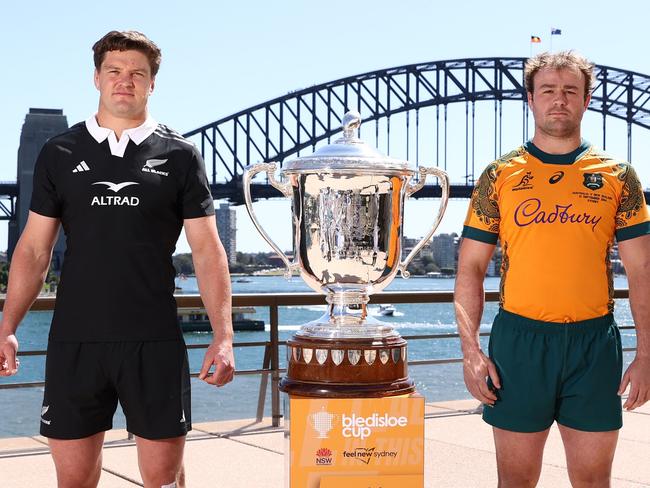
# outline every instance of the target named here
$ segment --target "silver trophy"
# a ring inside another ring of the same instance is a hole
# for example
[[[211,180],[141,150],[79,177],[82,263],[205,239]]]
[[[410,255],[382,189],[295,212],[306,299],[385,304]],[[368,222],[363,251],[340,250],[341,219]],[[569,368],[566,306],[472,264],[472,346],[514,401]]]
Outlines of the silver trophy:
[[[243,179],[244,196],[248,212],[258,231],[285,263],[287,277],[296,269],[312,289],[327,296],[328,310],[322,317],[301,327],[289,344],[289,373],[284,385],[297,375],[307,382],[339,382],[351,373],[359,384],[358,368],[397,365],[403,380],[407,379],[405,362],[406,344],[393,327],[370,316],[367,309],[370,294],[380,291],[390,284],[399,271],[407,279],[407,266],[433,235],[443,216],[448,201],[449,187],[448,176],[443,170],[433,167],[419,167],[419,180],[412,180],[417,171],[409,168],[408,162],[386,157],[356,137],[361,121],[359,112],[347,112],[343,119],[343,137],[307,156],[288,161],[281,171],[281,182],[275,178],[277,163],[261,163],[247,167]],[[267,234],[256,218],[251,199],[250,186],[253,177],[260,172],[266,173],[269,183],[292,200],[294,259],[290,260]],[[423,187],[428,176],[437,177],[442,190],[440,206],[431,229],[402,261],[402,219],[405,199]],[[323,370],[313,369],[334,366],[339,374],[327,374],[323,381]],[[302,366],[312,371],[308,375]]]

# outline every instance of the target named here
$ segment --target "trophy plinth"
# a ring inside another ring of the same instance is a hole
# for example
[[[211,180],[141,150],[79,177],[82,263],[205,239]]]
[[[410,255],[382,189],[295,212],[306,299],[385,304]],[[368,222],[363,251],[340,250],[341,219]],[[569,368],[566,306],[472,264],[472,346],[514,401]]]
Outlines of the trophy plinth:
[[[392,325],[378,321],[368,314],[369,295],[382,290],[401,272],[403,277],[408,278],[407,266],[431,237],[441,220],[448,200],[449,186],[447,174],[438,168],[419,168],[419,181],[412,182],[415,171],[409,168],[408,162],[388,158],[355,137],[361,121],[359,113],[348,112],[343,119],[343,137],[308,156],[289,161],[281,172],[284,182],[275,179],[276,163],[261,163],[249,167],[244,174],[244,195],[247,209],[257,229],[286,264],[288,274],[299,268],[302,279],[314,290],[327,295],[328,310],[322,317],[303,326],[288,343],[288,373],[279,386],[284,391],[296,396],[325,397],[391,396],[412,393],[415,389],[407,370],[407,345]],[[295,261],[290,261],[259,224],[253,209],[250,188],[252,178],[259,172],[266,172],[269,182],[292,201],[293,229]],[[432,228],[402,262],[402,219],[405,199],[424,185],[428,174],[438,178],[442,191],[441,205]]]
[[[396,333],[393,337],[379,339],[363,338],[324,339],[320,337],[304,337],[297,334],[287,343],[288,365],[287,375],[280,383],[281,390],[293,395],[308,397],[380,397],[411,393],[415,391],[414,382],[408,377],[407,362],[407,342]]]

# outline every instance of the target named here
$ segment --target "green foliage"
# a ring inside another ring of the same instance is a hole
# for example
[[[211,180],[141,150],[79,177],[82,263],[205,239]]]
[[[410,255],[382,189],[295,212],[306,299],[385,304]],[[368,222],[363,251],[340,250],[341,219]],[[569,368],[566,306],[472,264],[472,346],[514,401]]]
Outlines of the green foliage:
[[[194,275],[194,266],[191,253],[176,254],[172,258],[173,265],[177,273],[175,274]]]
[[[0,293],[6,293],[7,289],[8,278],[9,272],[9,266],[7,262],[1,262],[0,265]]]

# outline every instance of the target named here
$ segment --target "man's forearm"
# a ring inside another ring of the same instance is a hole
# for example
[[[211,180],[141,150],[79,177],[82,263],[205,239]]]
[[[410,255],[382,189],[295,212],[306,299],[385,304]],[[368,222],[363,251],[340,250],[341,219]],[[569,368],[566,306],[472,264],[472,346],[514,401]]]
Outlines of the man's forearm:
[[[650,357],[650,300],[648,300],[648,290],[650,290],[650,277],[645,273],[636,272],[628,276],[629,296],[630,307],[632,312],[636,330],[637,349],[636,353],[637,357]],[[650,268],[646,271],[650,274]]]
[[[20,322],[24,317],[40,292],[47,274],[52,253],[35,254],[19,245],[14,253],[11,263],[8,286],[8,291],[3,310],[2,322],[0,326],[0,334],[8,335],[14,334]]]
[[[207,251],[193,252],[194,265],[201,298],[208,314],[215,339],[219,341],[226,340],[232,340],[233,335],[232,326],[231,297],[231,289],[229,272],[223,248],[219,245],[218,248]]]
[[[460,336],[463,355],[480,349],[479,337],[478,333],[484,305],[483,274],[477,271],[465,269],[459,271],[456,280],[454,295],[454,303],[459,334]]]

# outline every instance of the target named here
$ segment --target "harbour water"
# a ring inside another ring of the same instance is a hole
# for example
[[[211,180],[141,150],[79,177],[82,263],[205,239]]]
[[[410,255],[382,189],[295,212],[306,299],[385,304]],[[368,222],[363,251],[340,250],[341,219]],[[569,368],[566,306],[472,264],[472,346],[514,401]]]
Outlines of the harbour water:
[[[232,383],[222,388],[215,388],[195,379],[192,380],[192,420],[196,422],[242,418],[255,418],[261,376],[237,376]],[[0,437],[35,435],[38,431],[43,389],[39,387],[0,390],[0,411],[5,412],[0,421]],[[446,304],[396,304],[394,316],[380,318],[392,324],[403,337],[410,335],[455,332],[453,305]],[[413,366],[409,372],[416,382],[418,391],[429,401],[437,401],[470,398],[464,386],[460,364]],[[233,277],[233,293],[286,293],[311,291],[298,277],[288,281],[279,276],[258,277],[252,276],[244,278]],[[30,312],[17,332],[21,351],[45,349],[52,312]],[[409,345],[409,359],[440,359],[461,357],[458,339],[410,340]],[[302,324],[321,316],[325,306],[290,306],[281,308],[279,314],[280,340],[287,340]],[[453,290],[453,279],[423,278],[414,277],[408,280],[396,278],[385,291],[414,291]],[[39,356],[22,357],[19,375],[9,379],[0,378],[0,384],[14,382],[43,381],[44,358]],[[235,352],[237,369],[261,369],[264,352],[262,347],[238,347]],[[257,307],[256,313],[247,317],[265,320],[267,331],[235,333],[235,342],[268,341],[269,310],[263,307]],[[618,325],[633,325],[628,300],[617,300],[615,315]],[[487,303],[480,330],[487,331],[497,309],[497,303]],[[186,333],[184,337],[187,344],[208,343],[211,339],[211,333]],[[190,277],[176,282],[182,293],[198,293],[196,280]],[[199,349],[189,351],[191,371],[196,372],[200,369],[204,351]],[[633,347],[635,343],[634,330],[623,330],[623,347]],[[498,290],[499,278],[486,278],[485,290]],[[114,423],[114,427],[125,427],[124,419],[119,406]],[[615,283],[616,288],[627,288],[626,277],[617,277]],[[270,414],[270,390],[267,395],[265,416]],[[283,348],[280,355],[281,367],[285,367],[285,356]],[[378,306],[370,306],[370,313],[378,315]],[[626,363],[632,359],[632,353],[626,353]]]

